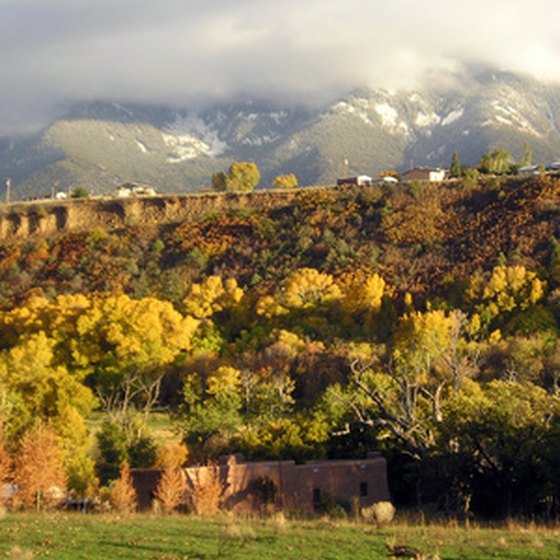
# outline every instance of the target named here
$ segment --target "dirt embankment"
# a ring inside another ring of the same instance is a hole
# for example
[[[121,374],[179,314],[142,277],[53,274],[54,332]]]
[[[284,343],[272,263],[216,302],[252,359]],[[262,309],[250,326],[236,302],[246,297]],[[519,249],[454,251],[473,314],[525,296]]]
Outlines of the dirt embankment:
[[[233,208],[244,208],[265,209],[281,207],[291,203],[298,190],[291,191],[259,191],[252,193],[212,193],[184,195],[163,195],[154,197],[121,199],[95,199],[64,201],[50,201],[13,204],[0,210],[0,240],[15,238],[24,238],[37,235],[51,235],[61,231],[87,230],[98,227],[110,230],[121,229],[131,225],[152,224],[169,224],[198,219],[209,213],[220,212]]]

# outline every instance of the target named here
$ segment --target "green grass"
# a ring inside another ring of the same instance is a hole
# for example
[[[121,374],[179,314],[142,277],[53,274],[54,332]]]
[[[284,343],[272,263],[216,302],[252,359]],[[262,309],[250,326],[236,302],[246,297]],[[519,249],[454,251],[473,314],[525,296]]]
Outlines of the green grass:
[[[153,438],[157,445],[168,442],[181,443],[181,435],[176,431],[175,426],[170,418],[169,414],[164,412],[152,412],[149,416],[146,427],[148,435]],[[86,425],[93,435],[99,431],[106,416],[102,411],[94,411],[86,420]]]
[[[388,558],[387,545],[408,545],[431,557],[460,560],[507,559],[523,560],[559,558],[560,553],[560,529],[517,525],[496,529],[436,525],[416,526],[401,524],[382,529],[357,523],[326,521],[298,521],[243,519],[225,516],[211,519],[203,519],[184,516],[160,517],[139,515],[122,518],[111,515],[58,514],[9,514],[0,520],[0,557],[18,559],[49,557],[55,559],[112,559],[117,558],[163,560],[208,559],[287,559],[308,560],[377,559]]]

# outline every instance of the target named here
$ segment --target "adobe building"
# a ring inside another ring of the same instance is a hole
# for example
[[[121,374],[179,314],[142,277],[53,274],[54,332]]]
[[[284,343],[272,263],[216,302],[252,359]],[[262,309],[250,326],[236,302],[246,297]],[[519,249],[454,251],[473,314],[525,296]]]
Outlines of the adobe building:
[[[409,170],[401,176],[403,182],[422,181],[437,183],[441,182],[445,180],[447,176],[447,171],[439,168],[435,169],[427,168],[414,168]]]
[[[310,461],[304,464],[297,464],[293,461],[277,461],[247,462],[239,455],[223,456],[218,465],[190,467],[184,469],[187,482],[187,502],[190,489],[210,478],[219,477],[222,492],[221,501],[225,509],[238,510],[258,510],[265,506],[287,511],[320,512],[327,502],[355,504],[361,508],[382,501],[390,501],[385,460],[380,454],[372,453],[364,459]],[[132,475],[140,509],[151,509],[154,495],[162,471],[154,469],[133,469]]]

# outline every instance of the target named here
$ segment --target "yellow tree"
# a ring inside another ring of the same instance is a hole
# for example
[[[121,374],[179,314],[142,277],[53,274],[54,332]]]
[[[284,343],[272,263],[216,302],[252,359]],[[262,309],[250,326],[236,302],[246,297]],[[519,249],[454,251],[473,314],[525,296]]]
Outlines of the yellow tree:
[[[192,337],[199,323],[197,319],[179,314],[170,303],[151,298],[134,300],[124,295],[94,300],[90,309],[79,318],[77,325],[79,344],[76,354],[77,360],[92,371],[91,379],[98,397],[111,420],[122,426],[129,440],[133,441],[137,430],[135,410],[141,409],[145,420],[159,397],[162,378],[169,367],[179,355],[190,350]]]
[[[342,291],[343,292],[342,305],[343,310],[350,315],[356,320],[371,327],[374,317],[380,312],[384,296],[389,295],[390,291],[384,279],[376,273],[372,274],[368,274],[357,270],[348,277],[344,279]]]
[[[473,275],[465,294],[467,301],[475,304],[475,308],[481,319],[482,325],[487,325],[501,315],[510,314],[515,311],[524,311],[537,303],[543,298],[545,291],[545,283],[539,279],[536,273],[528,270],[522,266],[496,266],[488,276],[480,273]]]
[[[219,276],[214,275],[207,278],[202,282],[193,284],[189,293],[184,302],[184,306],[187,313],[198,319],[203,319],[208,318],[218,312],[235,307],[241,300],[244,294],[243,290],[239,287],[236,280],[232,278],[224,280]]]
[[[60,417],[65,409],[71,408],[81,414],[87,414],[96,402],[91,391],[81,383],[81,378],[70,374],[64,366],[55,364],[54,351],[55,341],[48,338],[43,331],[26,337],[22,337],[19,344],[0,354],[0,391],[3,395],[4,413],[6,420],[6,427],[11,434],[17,435],[34,423],[37,418],[45,420]]]
[[[217,173],[212,176],[212,188],[217,191],[252,191],[258,184],[260,180],[260,172],[257,166],[254,162],[234,162],[230,167],[227,174],[221,172]]]
[[[258,184],[260,180],[260,172],[257,166],[254,162],[235,162],[230,166],[226,183],[228,191],[252,191]]]
[[[280,175],[275,178],[272,185],[276,189],[289,189],[294,188],[298,186],[298,180],[295,174],[288,174],[284,175]]]
[[[310,309],[341,299],[341,292],[331,275],[320,272],[312,268],[301,268],[292,273],[285,279],[277,296],[278,302],[284,307],[290,309]]]

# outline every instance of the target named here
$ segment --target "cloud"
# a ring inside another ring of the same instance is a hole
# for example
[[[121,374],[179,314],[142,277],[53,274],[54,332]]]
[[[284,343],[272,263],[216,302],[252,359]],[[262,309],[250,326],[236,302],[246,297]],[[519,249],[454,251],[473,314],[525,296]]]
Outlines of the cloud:
[[[189,106],[210,100],[235,96],[271,97],[310,103],[324,102],[357,86],[415,87],[442,74],[455,76],[460,81],[467,67],[482,64],[533,75],[551,81],[560,81],[560,40],[555,26],[560,16],[560,4],[552,0],[493,0],[458,0],[449,3],[442,0],[394,0],[388,2],[377,0],[214,0],[210,2],[193,0],[0,0],[0,59],[2,63],[2,87],[0,91],[0,131],[40,124],[55,107],[81,99],[107,98]]]

